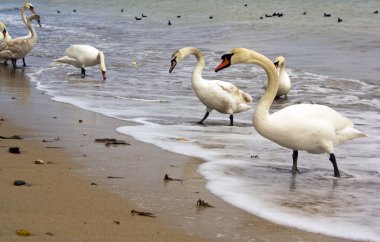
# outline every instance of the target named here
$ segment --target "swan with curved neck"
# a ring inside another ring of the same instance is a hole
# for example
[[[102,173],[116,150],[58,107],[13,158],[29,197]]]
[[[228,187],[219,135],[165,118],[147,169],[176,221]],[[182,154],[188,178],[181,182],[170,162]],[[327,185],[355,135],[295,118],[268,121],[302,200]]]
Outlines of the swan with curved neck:
[[[251,108],[248,103],[252,102],[252,97],[235,86],[231,83],[217,80],[205,80],[202,76],[202,72],[204,68],[205,62],[203,53],[199,49],[192,47],[185,47],[174,52],[172,56],[171,65],[169,72],[170,74],[177,64],[180,61],[189,55],[194,55],[197,59],[197,63],[192,75],[192,87],[196,95],[199,99],[206,107],[206,113],[202,119],[197,124],[202,124],[212,110],[217,110],[218,112],[230,115],[230,126],[233,126],[233,114],[245,111]]]
[[[234,48],[229,53],[222,56],[222,63],[214,69],[216,72],[235,64],[249,63],[261,66],[266,72],[268,79],[268,84],[264,94],[259,101],[252,118],[253,125],[259,134],[272,141],[282,146],[293,150],[293,165],[292,170],[294,174],[298,171],[297,164],[298,150],[304,150],[310,153],[319,154],[326,153],[330,155],[329,160],[333,163],[335,177],[340,177],[340,174],[333,151],[334,147],[340,144],[353,139],[361,137],[366,137],[367,135],[353,128],[353,123],[348,119],[327,106],[314,104],[302,104],[292,105],[270,114],[269,110],[278,90],[279,78],[274,64],[266,57],[258,53],[248,49],[240,48]]]
[[[0,44],[0,59],[9,60],[11,60],[14,68],[16,68],[16,60],[22,58],[23,58],[28,54],[30,53],[35,44],[37,40],[37,35],[34,29],[31,24],[31,20],[36,20],[40,26],[40,16],[35,14],[30,16],[27,19],[27,26],[31,33],[31,36],[28,38],[17,38],[10,40],[7,41]]]
[[[284,95],[286,99],[288,94],[291,88],[291,82],[289,76],[285,70],[285,58],[282,56],[280,56],[276,58],[274,62],[276,68],[280,67],[279,74],[279,86],[276,95],[277,99],[278,98]]]
[[[27,21],[26,10],[28,9],[32,14],[36,14],[34,10],[34,8],[32,4],[30,3],[24,3],[21,9],[20,8],[21,16],[21,17],[27,29]],[[7,41],[12,39],[11,34],[10,36],[9,31],[6,31],[6,39],[5,37],[3,41],[0,41],[0,43],[4,41]],[[27,35],[23,37],[19,37],[19,39],[25,39],[30,38],[32,34],[30,30],[28,28],[28,35]],[[25,59],[26,58],[22,58],[23,64],[23,66],[26,66]],[[7,64],[6,61],[5,64]],[[4,32],[3,34],[5,35]]]
[[[83,78],[86,76],[85,67],[94,66],[100,64],[100,68],[102,73],[103,80],[106,80],[106,71],[105,58],[103,52],[89,45],[72,45],[66,49],[64,53],[64,56],[58,59],[52,60],[55,62],[63,63],[72,65],[78,68],[81,68],[81,77]]]
[[[1,31],[0,38],[0,44],[4,42],[12,39],[8,32],[7,33],[6,25],[4,23],[0,22],[0,33]]]

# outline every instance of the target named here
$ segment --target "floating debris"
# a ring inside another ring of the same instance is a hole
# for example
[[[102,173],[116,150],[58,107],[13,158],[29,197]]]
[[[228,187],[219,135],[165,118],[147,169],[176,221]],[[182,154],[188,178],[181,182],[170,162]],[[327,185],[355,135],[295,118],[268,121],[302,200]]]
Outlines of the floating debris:
[[[250,155],[250,158],[259,158],[259,156],[257,155]]]
[[[122,140],[118,140],[114,138],[97,138],[96,137],[95,142],[104,143],[107,147],[111,145],[130,145],[130,144]]]
[[[166,181],[181,181],[182,183],[182,179],[172,178],[167,175],[169,174],[165,174],[165,176],[163,180]]]
[[[60,139],[60,137],[55,137],[55,138],[51,140],[43,139],[42,142],[50,142],[59,141]]]
[[[20,136],[18,135],[14,135],[9,137],[0,136],[0,139],[18,139],[22,140],[23,138]]]
[[[117,176],[107,176],[107,178],[114,179],[121,179],[125,177]]]
[[[16,234],[22,236],[30,236],[32,235],[31,231],[24,229],[18,229],[20,230],[16,230]]]
[[[152,217],[156,218],[156,217],[153,213],[147,212],[142,212],[134,210],[131,210],[131,214],[133,215],[138,214],[136,215],[143,216]]]
[[[15,186],[19,186],[26,185],[26,182],[23,180],[15,180],[14,183]]]
[[[35,162],[33,163],[41,165],[45,163],[44,161],[39,159],[40,160],[35,160]]]
[[[55,234],[51,232],[46,232],[45,234],[50,236],[54,236]]]
[[[18,147],[10,147],[9,149],[9,153],[18,154],[22,153],[20,152],[20,148]]]
[[[204,201],[205,200],[198,199],[197,203],[197,207],[215,207],[211,205]]]

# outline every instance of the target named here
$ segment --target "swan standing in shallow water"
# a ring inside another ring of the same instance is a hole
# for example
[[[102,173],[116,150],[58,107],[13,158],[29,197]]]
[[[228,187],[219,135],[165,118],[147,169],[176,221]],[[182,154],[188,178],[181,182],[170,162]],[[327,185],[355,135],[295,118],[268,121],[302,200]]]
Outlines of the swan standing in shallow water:
[[[192,79],[192,87],[196,95],[199,99],[206,107],[206,113],[203,118],[197,124],[202,124],[212,110],[216,110],[221,113],[230,114],[230,126],[233,126],[233,114],[245,111],[251,108],[248,103],[252,102],[252,97],[235,86],[231,83],[217,80],[206,80],[202,78],[202,73],[205,63],[204,57],[202,52],[196,48],[192,47],[185,47],[174,52],[172,56],[171,65],[169,72],[171,74],[177,63],[189,55],[194,55],[197,59],[197,64],[193,72]]]
[[[30,3],[24,3],[20,11],[21,13],[21,17],[26,27],[28,28],[27,25],[27,21],[26,12],[25,14],[26,9],[28,9],[33,13],[31,14],[36,14],[34,10],[34,8],[32,4]],[[6,32],[6,39],[5,37],[3,41],[0,40],[0,42],[7,41],[12,39],[11,34],[10,36],[9,31],[5,30]],[[29,31],[28,35],[23,37],[19,37],[18,39],[25,39],[30,38],[32,34],[30,30]],[[23,64],[23,66],[26,66],[25,59],[26,58],[22,58]],[[5,27],[4,25],[4,29],[6,29]],[[6,61],[5,64],[7,64]]]
[[[17,38],[3,42],[0,46],[0,59],[7,60],[11,60],[14,68],[16,68],[16,60],[24,57],[31,52],[32,48],[33,48],[37,41],[37,35],[34,29],[31,24],[31,21],[35,19],[41,27],[40,20],[40,16],[35,14],[28,17],[27,22],[27,26],[31,33],[31,36],[28,38]]]
[[[222,56],[222,63],[216,67],[215,72],[235,64],[247,63],[256,64],[262,67],[265,71],[268,77],[268,83],[265,93],[259,101],[252,118],[253,124],[258,133],[272,141],[282,146],[293,150],[293,165],[292,170],[294,174],[298,171],[297,166],[298,150],[304,150],[310,153],[319,154],[326,153],[330,155],[329,159],[332,163],[334,167],[334,177],[340,177],[340,173],[338,169],[335,156],[333,152],[334,147],[346,141],[357,138],[368,136],[353,128],[352,122],[327,106],[314,104],[299,104],[289,106],[271,114],[269,114],[270,107],[276,95],[279,83],[277,71],[273,63],[266,57],[254,51],[242,48],[234,48],[229,53]]]
[[[102,73],[103,80],[106,80],[106,71],[105,60],[103,52],[89,45],[72,45],[66,49],[64,53],[64,56],[58,59],[52,60],[55,62],[63,63],[72,65],[78,68],[81,68],[81,76],[83,79],[86,75],[84,67],[93,66],[100,64],[100,68]]]
[[[276,68],[280,67],[279,74],[279,84],[276,96],[278,98],[284,95],[286,99],[288,94],[291,88],[291,82],[289,76],[285,70],[285,58],[282,56],[280,56],[275,59],[274,64]]]

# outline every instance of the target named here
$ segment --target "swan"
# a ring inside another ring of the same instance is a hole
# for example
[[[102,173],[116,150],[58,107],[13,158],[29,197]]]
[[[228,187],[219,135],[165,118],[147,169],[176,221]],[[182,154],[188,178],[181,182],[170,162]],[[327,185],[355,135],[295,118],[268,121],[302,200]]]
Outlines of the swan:
[[[28,9],[32,14],[36,14],[34,10],[34,8],[32,4],[30,3],[24,3],[21,9],[20,8],[21,16],[21,17],[26,27],[27,27],[27,23],[26,10]],[[23,37],[18,37],[21,39],[26,39],[31,37],[31,31],[29,31],[28,35]],[[5,40],[9,40],[12,39],[12,38],[9,33],[9,30],[7,33],[7,39]],[[24,56],[22,59],[23,63],[23,66],[26,66],[25,60]],[[1,44],[1,40],[0,42]]]
[[[0,59],[8,60],[12,60],[13,67],[16,68],[16,61],[17,59],[25,57],[26,55],[30,53],[35,44],[37,40],[37,35],[34,29],[31,24],[31,21],[35,19],[41,27],[40,18],[40,16],[35,14],[30,16],[27,19],[27,26],[31,33],[31,36],[28,38],[17,38],[10,40],[4,42],[0,44]]]
[[[245,111],[251,108],[248,103],[252,102],[252,97],[235,86],[231,83],[217,80],[206,80],[202,78],[202,72],[205,64],[204,55],[199,49],[192,47],[185,47],[174,52],[172,56],[171,65],[169,72],[170,74],[178,63],[187,56],[193,54],[197,59],[197,64],[193,72],[192,79],[192,87],[196,95],[199,99],[206,107],[206,113],[203,118],[197,124],[202,124],[212,110],[216,110],[221,113],[230,114],[230,126],[233,126],[233,114]]]
[[[84,67],[93,66],[100,64],[100,68],[102,73],[103,80],[106,80],[106,69],[105,60],[103,52],[89,45],[75,44],[77,45],[72,45],[65,50],[64,56],[58,59],[52,60],[55,62],[64,63],[69,64],[81,69],[81,76],[83,79],[86,75]]]
[[[293,162],[292,173],[298,172],[297,166],[298,150],[304,150],[310,153],[317,154],[321,154],[326,153],[330,155],[329,160],[333,163],[335,177],[340,177],[340,174],[333,151],[334,147],[340,144],[353,139],[361,137],[367,137],[367,135],[353,128],[353,123],[347,118],[327,106],[314,104],[298,104],[289,106],[271,114],[269,112],[270,107],[275,97],[279,83],[277,71],[273,63],[266,57],[252,50],[241,48],[234,48],[229,53],[222,56],[222,62],[215,69],[216,72],[235,64],[247,63],[256,64],[262,67],[265,71],[268,77],[268,85],[253,114],[252,121],[255,128],[258,133],[268,139],[282,146],[293,150]]]
[[[0,22],[0,32],[3,34],[0,34],[0,44],[4,42],[12,39],[12,38],[9,34],[6,29],[6,25],[4,23]]]
[[[284,95],[286,99],[288,94],[291,88],[291,82],[289,76],[286,71],[285,68],[285,58],[282,56],[280,56],[276,58],[274,64],[276,68],[280,67],[279,76],[279,84],[276,96],[278,98]]]

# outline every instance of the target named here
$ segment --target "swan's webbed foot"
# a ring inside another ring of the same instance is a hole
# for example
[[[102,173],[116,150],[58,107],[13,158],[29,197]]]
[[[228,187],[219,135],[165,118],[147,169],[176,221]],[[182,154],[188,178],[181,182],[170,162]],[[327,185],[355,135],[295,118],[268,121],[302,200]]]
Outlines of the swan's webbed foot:
[[[209,116],[209,112],[207,111],[203,118],[198,122],[196,123],[199,124],[203,124],[203,123],[207,118]]]
[[[233,126],[233,115],[231,114],[229,118],[230,118],[230,126]]]
[[[293,152],[292,156],[293,160],[292,172],[293,174],[302,173],[298,170],[297,166],[298,152],[298,151],[299,150],[293,150]]]
[[[25,58],[22,58],[24,68],[25,66],[26,68]]]
[[[336,161],[335,155],[332,153],[331,152],[329,160],[331,161],[334,167],[334,176],[338,178],[340,178],[340,174]]]
[[[86,75],[85,70],[84,68],[81,68],[81,78],[85,78]]]

